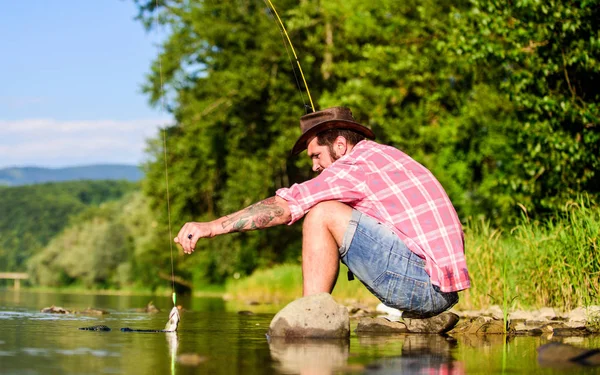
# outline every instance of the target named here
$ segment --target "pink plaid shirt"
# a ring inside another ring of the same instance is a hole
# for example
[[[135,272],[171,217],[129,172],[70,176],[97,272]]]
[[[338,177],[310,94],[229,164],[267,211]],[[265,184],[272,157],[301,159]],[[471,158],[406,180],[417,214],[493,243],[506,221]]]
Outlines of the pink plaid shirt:
[[[377,220],[394,231],[410,250],[425,260],[425,269],[430,276],[432,284],[436,285],[444,292],[458,291],[471,287],[464,252],[464,241],[462,227],[452,203],[441,185],[430,171],[407,155],[397,149],[370,141],[360,141],[349,154],[342,157],[321,172],[317,177],[300,184],[295,184],[288,188],[279,189],[275,194],[286,200],[290,208],[292,217],[290,225],[304,216],[312,207],[321,202],[333,200],[345,203],[363,213]]]

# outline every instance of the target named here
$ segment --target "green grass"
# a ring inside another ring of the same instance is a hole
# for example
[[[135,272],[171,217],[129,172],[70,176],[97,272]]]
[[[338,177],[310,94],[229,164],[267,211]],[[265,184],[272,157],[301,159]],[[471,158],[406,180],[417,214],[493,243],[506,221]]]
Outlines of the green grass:
[[[600,207],[590,207],[584,199],[580,199],[556,214],[552,219],[541,222],[530,220],[525,215],[521,223],[510,231],[504,232],[490,228],[486,221],[470,222],[466,229],[467,261],[472,280],[472,288],[465,293],[459,307],[470,308],[481,308],[494,304],[509,308],[514,304],[523,308],[535,308],[546,306],[567,310],[576,307],[599,303],[600,291]]]
[[[266,302],[278,304],[288,303],[302,296],[302,277],[301,266],[297,264],[282,264],[269,269],[258,270],[248,277],[237,280],[231,280],[227,282],[226,287],[227,295],[232,298],[259,302],[264,303]],[[338,301],[344,303],[359,303],[372,305],[377,303],[377,299],[365,288],[359,280],[347,281],[347,268],[343,265],[341,265],[339,274],[334,291],[331,295]]]
[[[537,308],[546,306],[567,310],[580,306],[600,304],[600,207],[593,207],[583,198],[565,207],[551,219],[543,221],[533,221],[524,216],[521,223],[510,231],[492,228],[487,220],[470,221],[465,228],[467,261],[473,287],[460,293],[461,299],[456,308],[463,309],[478,309],[496,305],[501,306],[506,316],[509,310],[516,308]],[[249,277],[229,281],[226,286],[226,293],[233,298],[260,302],[285,303],[301,296],[302,280],[300,265],[287,264],[257,271]],[[346,269],[342,266],[333,295],[340,302],[362,303],[372,306],[379,303],[358,280],[347,282]]]

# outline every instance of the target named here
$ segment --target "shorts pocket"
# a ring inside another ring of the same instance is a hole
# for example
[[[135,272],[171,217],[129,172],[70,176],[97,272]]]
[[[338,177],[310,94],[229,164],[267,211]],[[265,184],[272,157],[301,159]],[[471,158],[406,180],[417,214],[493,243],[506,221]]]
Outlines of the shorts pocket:
[[[378,282],[375,288],[381,292],[382,302],[388,306],[396,308],[403,311],[408,311],[421,313],[432,309],[432,302],[429,291],[429,284],[425,282],[406,276],[387,271]]]

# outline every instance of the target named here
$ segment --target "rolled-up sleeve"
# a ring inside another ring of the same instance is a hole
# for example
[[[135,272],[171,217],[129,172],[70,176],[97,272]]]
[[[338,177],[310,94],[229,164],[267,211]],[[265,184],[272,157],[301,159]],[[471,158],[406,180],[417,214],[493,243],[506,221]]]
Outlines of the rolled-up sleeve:
[[[295,184],[288,188],[282,188],[276,191],[276,195],[287,201],[291,214],[291,219],[288,225],[291,225],[303,217],[312,207],[321,202],[334,200],[351,205],[364,197],[364,182],[362,169],[352,164],[347,164],[339,160],[326,169],[318,176],[300,184]]]

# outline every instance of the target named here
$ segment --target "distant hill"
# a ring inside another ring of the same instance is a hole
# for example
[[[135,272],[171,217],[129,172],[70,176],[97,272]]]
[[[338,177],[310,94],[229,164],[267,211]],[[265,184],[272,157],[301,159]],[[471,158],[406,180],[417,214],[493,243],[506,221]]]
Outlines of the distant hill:
[[[78,180],[117,180],[138,181],[144,176],[139,167],[130,165],[107,164],[105,165],[95,165],[71,167],[60,168],[16,167],[0,169],[0,185],[9,186],[15,186],[35,184],[49,182],[56,182]]]

